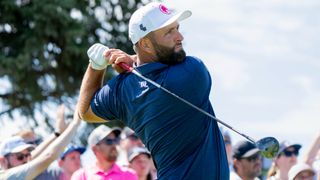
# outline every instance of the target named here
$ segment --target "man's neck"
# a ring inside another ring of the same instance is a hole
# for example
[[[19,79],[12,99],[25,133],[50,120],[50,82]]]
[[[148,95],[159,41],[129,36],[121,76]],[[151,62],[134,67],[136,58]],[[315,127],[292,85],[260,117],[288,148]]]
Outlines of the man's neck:
[[[154,58],[152,55],[145,53],[139,53],[138,56],[137,60],[136,63],[137,61],[137,66],[138,66],[148,63],[152,62],[156,62],[155,56]]]
[[[96,164],[98,168],[104,172],[106,172],[110,170],[114,164],[116,162],[112,161],[114,162],[104,161],[97,161]]]
[[[255,180],[255,177],[249,177],[243,174],[239,173],[237,173],[240,178],[244,180]]]
[[[288,171],[283,170],[281,171],[278,170],[276,174],[276,177],[279,179],[283,180],[287,180],[288,178]]]

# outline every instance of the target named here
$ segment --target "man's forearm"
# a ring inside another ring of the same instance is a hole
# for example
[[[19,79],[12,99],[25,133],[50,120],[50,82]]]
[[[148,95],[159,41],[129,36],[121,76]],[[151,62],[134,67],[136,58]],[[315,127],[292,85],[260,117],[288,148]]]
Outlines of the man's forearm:
[[[26,166],[30,167],[28,171],[27,170],[27,175],[26,179],[33,179],[46,169],[52,162],[58,158],[63,151],[64,149],[70,142],[75,135],[77,131],[77,129],[80,124],[81,119],[73,119],[73,120],[69,125],[65,131],[54,141],[49,145],[47,149],[46,149],[36,158],[26,164]]]
[[[89,64],[82,81],[78,103],[78,106],[79,116],[82,118],[84,114],[88,111],[90,104],[92,98],[95,92],[101,87],[103,83],[103,79],[105,70],[95,70],[91,68],[90,64]]]
[[[313,141],[304,158],[304,162],[310,165],[312,165],[312,164],[316,158],[317,155],[320,150],[320,133],[318,133],[316,137]]]

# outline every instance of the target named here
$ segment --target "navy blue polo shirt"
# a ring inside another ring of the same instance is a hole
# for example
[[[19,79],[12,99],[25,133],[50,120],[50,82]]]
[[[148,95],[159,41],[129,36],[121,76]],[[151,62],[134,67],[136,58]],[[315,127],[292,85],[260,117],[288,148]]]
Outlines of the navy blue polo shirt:
[[[217,122],[149,83],[132,73],[125,73],[117,76],[112,79],[94,95],[91,103],[91,107],[94,113],[101,118],[111,120],[118,119],[134,130],[151,153],[157,169],[159,179],[172,179],[176,180],[181,179],[199,180],[218,179],[220,180],[229,179],[229,171],[223,139],[218,127]],[[187,56],[183,62],[175,65],[166,65],[158,62],[145,64],[136,68],[140,73],[158,83],[165,88],[211,114],[215,115],[209,99],[209,95],[211,87],[211,78],[209,73],[202,61],[194,57]]]

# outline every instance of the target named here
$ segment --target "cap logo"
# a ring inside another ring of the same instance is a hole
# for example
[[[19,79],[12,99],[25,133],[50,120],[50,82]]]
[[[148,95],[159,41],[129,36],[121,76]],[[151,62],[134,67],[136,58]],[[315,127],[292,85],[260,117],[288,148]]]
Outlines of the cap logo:
[[[148,29],[144,26],[142,25],[144,24],[140,24],[139,28],[140,26],[140,30],[145,31]]]
[[[159,6],[160,11],[165,14],[169,15],[171,13],[169,9],[163,5],[161,3]]]

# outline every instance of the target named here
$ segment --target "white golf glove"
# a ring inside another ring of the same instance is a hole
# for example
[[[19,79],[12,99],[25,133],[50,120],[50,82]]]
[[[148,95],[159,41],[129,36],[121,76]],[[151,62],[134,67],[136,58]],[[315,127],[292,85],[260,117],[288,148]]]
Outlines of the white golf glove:
[[[104,52],[109,49],[109,48],[99,43],[97,43],[93,45],[88,49],[87,54],[89,58],[89,62],[91,63],[91,67],[96,70],[101,70],[106,68],[108,64],[108,60],[104,58]]]

